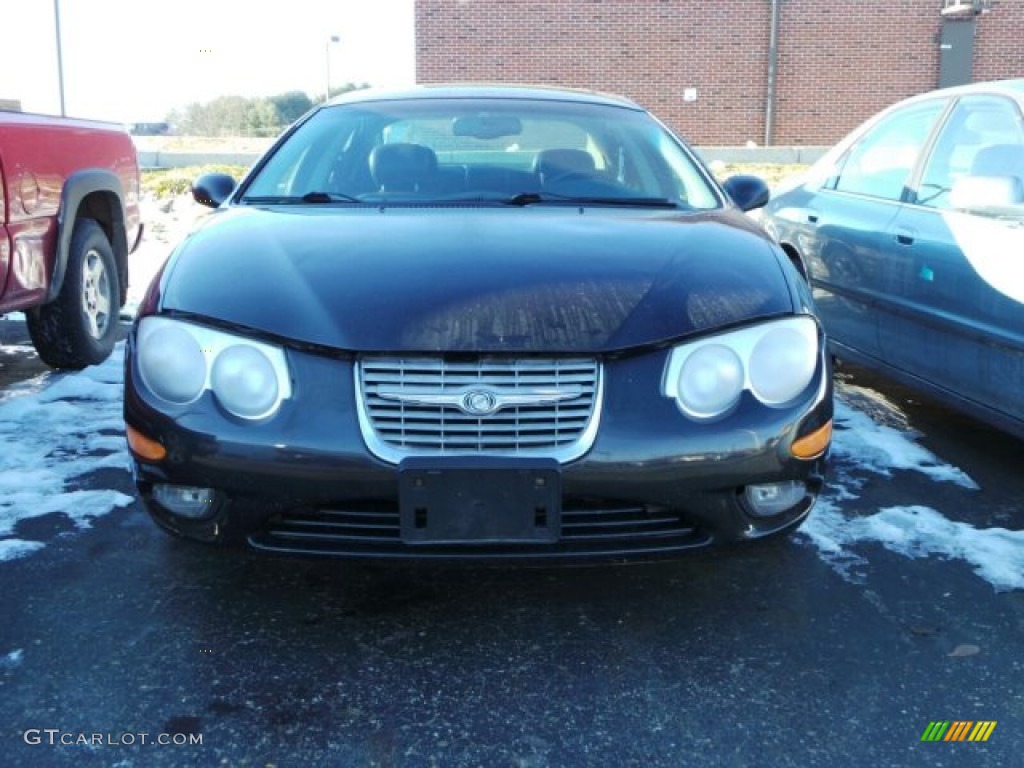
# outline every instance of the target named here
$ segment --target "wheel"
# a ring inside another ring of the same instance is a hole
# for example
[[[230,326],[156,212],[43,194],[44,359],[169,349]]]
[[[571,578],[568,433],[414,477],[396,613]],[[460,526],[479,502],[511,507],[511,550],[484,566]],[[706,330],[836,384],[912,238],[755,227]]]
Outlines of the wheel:
[[[109,356],[116,341],[120,288],[114,255],[105,233],[95,220],[81,218],[74,225],[64,280],[57,298],[51,303],[30,309],[26,313],[29,334],[41,359],[51,367],[77,369],[102,362]]]

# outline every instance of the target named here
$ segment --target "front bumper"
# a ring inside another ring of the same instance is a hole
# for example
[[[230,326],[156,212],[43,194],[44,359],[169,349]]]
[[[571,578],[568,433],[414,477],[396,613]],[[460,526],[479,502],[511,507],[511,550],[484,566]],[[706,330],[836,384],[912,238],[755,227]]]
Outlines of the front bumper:
[[[287,350],[296,391],[275,416],[260,424],[244,424],[225,415],[209,394],[176,412],[168,412],[139,383],[130,340],[126,363],[126,424],[165,446],[168,456],[159,463],[134,459],[134,472],[141,497],[156,522],[168,530],[194,539],[239,544],[278,553],[365,558],[464,560],[564,560],[663,557],[682,550],[770,535],[793,529],[806,517],[823,483],[826,455],[805,461],[791,455],[792,441],[828,422],[832,416],[831,370],[823,351],[815,381],[800,402],[786,409],[769,409],[747,398],[729,418],[711,424],[688,420],[657,389],[668,352],[660,351],[604,361],[605,391],[600,430],[592,447],[583,457],[553,469],[560,489],[556,520],[542,519],[547,534],[534,540],[498,535],[486,541],[420,541],[410,534],[408,509],[402,511],[399,467],[374,458],[367,450],[358,426],[352,361]],[[798,503],[770,518],[752,515],[742,493],[747,485],[790,481],[805,483],[806,493]],[[153,498],[154,485],[164,483],[214,489],[208,517],[192,521],[173,514]],[[516,468],[515,459],[452,459],[464,478],[474,466]]]

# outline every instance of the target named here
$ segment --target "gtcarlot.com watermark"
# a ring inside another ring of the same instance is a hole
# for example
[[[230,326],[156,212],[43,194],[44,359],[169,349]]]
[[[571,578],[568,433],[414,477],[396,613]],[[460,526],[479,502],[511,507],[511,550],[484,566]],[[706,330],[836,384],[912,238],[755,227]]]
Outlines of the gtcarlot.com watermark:
[[[27,745],[68,746],[85,746],[89,747],[112,746],[154,745],[163,746],[194,746],[203,744],[203,735],[192,733],[162,733],[153,734],[148,732],[100,733],[90,733],[66,731],[56,728],[34,728],[23,731],[23,740]]]

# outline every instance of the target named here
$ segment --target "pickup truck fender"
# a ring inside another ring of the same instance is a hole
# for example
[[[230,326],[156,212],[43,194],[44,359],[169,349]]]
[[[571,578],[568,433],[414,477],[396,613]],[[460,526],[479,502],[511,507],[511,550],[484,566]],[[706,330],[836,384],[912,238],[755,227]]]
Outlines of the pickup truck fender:
[[[127,266],[128,246],[125,225],[125,210],[122,185],[118,176],[108,169],[84,169],[71,174],[64,182],[57,217],[57,246],[52,277],[46,297],[46,302],[53,301],[59,294],[66,271],[74,226],[78,218],[94,218],[106,232],[115,256],[120,287],[119,307],[126,302],[128,281]]]

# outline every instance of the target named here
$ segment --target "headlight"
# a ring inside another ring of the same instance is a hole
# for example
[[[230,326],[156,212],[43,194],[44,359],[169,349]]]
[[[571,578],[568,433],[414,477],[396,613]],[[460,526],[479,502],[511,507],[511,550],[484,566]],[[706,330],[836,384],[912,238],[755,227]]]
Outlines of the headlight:
[[[281,348],[208,328],[163,317],[145,317],[140,323],[138,333],[137,356],[140,375],[145,386],[157,397],[175,405],[183,405],[194,401],[206,390],[212,391],[221,405],[229,412],[243,419],[258,419],[271,415],[291,393],[290,377],[284,353]]]
[[[819,338],[817,324],[811,316],[800,316],[770,322],[675,347],[670,354],[662,387],[663,395],[675,400],[685,414],[697,420],[714,419],[727,413],[738,403],[743,390],[750,391],[759,402],[771,407],[782,407],[792,401],[810,384],[818,365]]]
[[[278,387],[274,369],[269,359],[259,350],[251,346],[236,344],[221,352],[214,363],[211,376],[212,389],[226,409],[243,418],[259,418],[268,414],[274,407],[278,399]]]
[[[172,324],[162,324],[152,328],[145,338],[145,344],[140,341],[138,359],[139,370],[144,384],[159,397],[174,404],[185,404],[196,400],[203,390],[207,376],[206,360],[198,342],[183,326]]]
[[[788,402],[800,394],[810,381],[817,366],[817,334],[809,335],[798,328],[786,325],[770,328],[758,341],[750,356],[748,373],[752,392],[759,400],[768,405],[780,405]]]
[[[711,418],[727,411],[737,403],[743,390],[744,374],[742,363],[734,350],[727,346],[719,344],[709,344],[696,349],[684,362],[678,378],[678,399],[685,412],[699,419]]]

